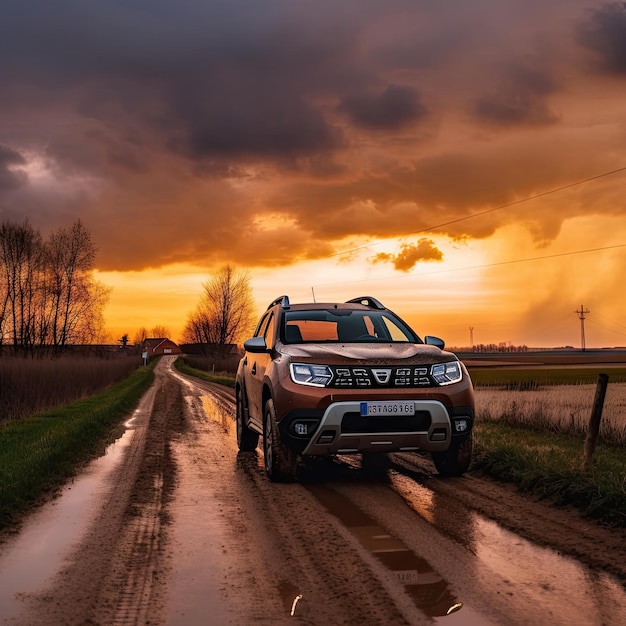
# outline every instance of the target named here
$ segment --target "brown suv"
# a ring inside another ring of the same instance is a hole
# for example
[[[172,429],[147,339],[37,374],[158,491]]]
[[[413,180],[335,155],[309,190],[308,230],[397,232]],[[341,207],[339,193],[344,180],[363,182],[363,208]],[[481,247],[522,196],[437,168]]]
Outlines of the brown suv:
[[[431,453],[435,466],[442,476],[460,475],[469,468],[472,452],[472,429],[474,418],[474,396],[472,383],[464,366],[453,353],[444,351],[444,342],[436,337],[419,338],[406,323],[372,297],[357,298],[346,303],[290,304],[286,295],[271,303],[261,318],[253,337],[244,343],[245,353],[239,364],[236,380],[237,438],[240,451],[253,451],[262,435],[266,470],[271,481],[293,480],[301,457],[359,453],[363,454],[405,451],[426,451]]]

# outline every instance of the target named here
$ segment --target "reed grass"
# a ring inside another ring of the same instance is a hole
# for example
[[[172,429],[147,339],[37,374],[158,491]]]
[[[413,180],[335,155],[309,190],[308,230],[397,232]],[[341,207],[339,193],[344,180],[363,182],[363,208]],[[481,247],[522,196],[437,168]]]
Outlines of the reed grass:
[[[141,365],[141,359],[137,357],[123,357],[110,359],[70,356],[56,359],[30,359],[17,357],[0,359],[0,422],[16,420],[88,397],[127,377]]]

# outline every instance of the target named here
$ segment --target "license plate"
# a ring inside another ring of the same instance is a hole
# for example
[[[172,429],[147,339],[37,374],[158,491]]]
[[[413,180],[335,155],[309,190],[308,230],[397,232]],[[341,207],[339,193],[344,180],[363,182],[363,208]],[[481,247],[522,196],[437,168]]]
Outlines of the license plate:
[[[414,401],[393,401],[389,402],[385,401],[372,401],[368,402],[360,402],[360,416],[367,416],[414,415]]]

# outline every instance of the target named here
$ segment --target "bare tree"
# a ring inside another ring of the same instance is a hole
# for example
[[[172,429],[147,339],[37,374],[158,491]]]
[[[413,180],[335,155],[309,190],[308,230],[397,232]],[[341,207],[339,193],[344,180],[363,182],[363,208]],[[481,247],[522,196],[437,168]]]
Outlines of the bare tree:
[[[89,273],[76,282],[73,302],[64,315],[67,315],[64,328],[64,342],[60,347],[72,343],[79,344],[92,343],[97,337],[101,335],[104,327],[104,318],[103,311],[109,299],[111,289],[98,281]]]
[[[153,338],[169,338],[170,332],[169,328],[165,326],[161,325],[155,325],[150,331],[150,336]]]
[[[56,353],[68,343],[90,343],[103,328],[103,311],[111,291],[93,278],[93,269],[96,250],[89,233],[78,219],[69,229],[60,228],[44,243],[39,232],[26,220],[21,225],[6,220],[0,226],[0,342],[12,340],[13,350],[33,353],[35,347],[44,348],[51,346]]]
[[[250,329],[253,317],[254,308],[249,281],[248,272],[239,270],[228,264],[221,267],[212,278],[203,284],[203,292],[199,303],[195,311],[189,315],[183,334],[184,339],[190,343],[213,344],[218,352],[225,353],[229,345],[237,343]]]
[[[140,327],[137,331],[133,337],[132,344],[141,348],[148,337],[148,330],[144,327]]]
[[[26,219],[21,225],[6,221],[0,227],[0,265],[3,271],[4,285],[4,294],[2,310],[3,324],[6,319],[6,330],[11,334],[14,350],[21,349],[25,352],[33,350],[36,341],[37,329],[36,319],[39,291],[43,269],[42,243],[40,234]]]
[[[94,282],[91,274],[94,266],[96,251],[89,232],[79,219],[69,228],[61,228],[51,235],[46,247],[50,278],[52,299],[51,310],[52,314],[51,327],[52,342],[55,348],[61,348],[73,339],[82,320],[84,329],[84,316],[97,305],[100,298],[94,298]]]

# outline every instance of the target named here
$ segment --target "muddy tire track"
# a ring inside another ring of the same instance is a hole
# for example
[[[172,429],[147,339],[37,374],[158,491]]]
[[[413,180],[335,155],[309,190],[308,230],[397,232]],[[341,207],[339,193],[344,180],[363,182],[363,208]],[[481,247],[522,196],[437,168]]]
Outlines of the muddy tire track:
[[[163,600],[161,550],[167,539],[168,519],[167,506],[175,484],[175,468],[170,451],[170,441],[184,428],[181,386],[167,374],[161,364],[155,369],[156,381],[144,396],[134,414],[133,439],[120,464],[111,477],[111,484],[88,531],[44,592],[23,597],[25,611],[11,623],[29,626],[55,626],[131,624],[147,623],[162,610]]]
[[[176,467],[170,449],[171,442],[185,427],[181,386],[169,376],[159,381],[142,460],[129,500],[109,572],[100,591],[93,620],[99,624],[115,626],[150,623],[158,619],[164,607],[165,580],[163,576],[164,565],[161,561],[167,541],[169,517],[167,510],[176,482]]]

